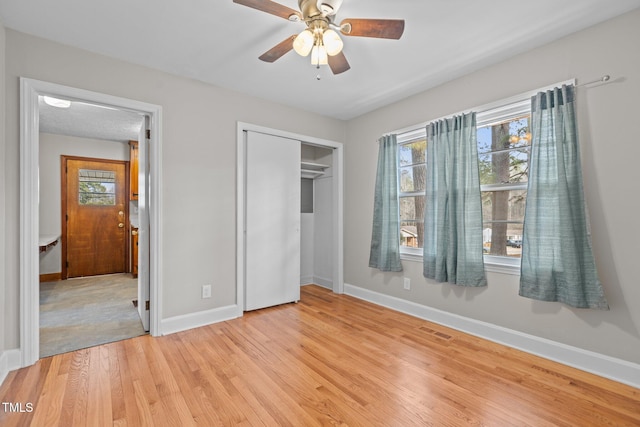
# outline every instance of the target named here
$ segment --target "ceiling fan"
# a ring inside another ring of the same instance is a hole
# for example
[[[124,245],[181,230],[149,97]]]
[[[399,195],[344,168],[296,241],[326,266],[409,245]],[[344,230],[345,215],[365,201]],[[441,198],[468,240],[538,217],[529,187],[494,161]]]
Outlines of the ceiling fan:
[[[336,30],[345,36],[354,36],[393,39],[400,39],[404,30],[404,20],[392,19],[344,19],[338,24],[334,23],[335,16],[343,0],[298,0],[300,12],[270,0],[232,0],[236,3],[278,16],[293,22],[304,22],[307,26],[301,33],[292,35],[263,54],[258,58],[266,62],[273,62],[292,50],[305,57],[311,54],[311,64],[318,66],[328,64],[334,74],[339,74],[351,68],[342,50],[344,44]]]

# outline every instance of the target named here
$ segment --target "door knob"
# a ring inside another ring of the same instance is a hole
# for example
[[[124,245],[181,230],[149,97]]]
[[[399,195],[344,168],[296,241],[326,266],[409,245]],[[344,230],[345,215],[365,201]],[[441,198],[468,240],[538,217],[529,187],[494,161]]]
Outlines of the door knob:
[[[119,228],[123,228],[124,227],[124,223],[119,223],[118,226]]]
[[[123,211],[119,211],[118,214],[119,216],[123,216],[124,214],[124,212]]]

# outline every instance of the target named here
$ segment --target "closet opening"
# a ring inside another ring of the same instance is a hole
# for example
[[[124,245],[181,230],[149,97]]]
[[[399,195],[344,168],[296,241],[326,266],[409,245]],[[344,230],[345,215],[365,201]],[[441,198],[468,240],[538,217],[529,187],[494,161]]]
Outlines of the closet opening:
[[[343,147],[341,143],[245,123],[237,123],[237,314],[241,317],[245,311],[299,300],[299,286],[315,283],[341,294],[344,288],[343,273]],[[274,235],[274,229],[281,230]]]
[[[333,290],[332,232],[334,224],[332,215],[333,211],[333,148],[311,145],[303,142],[301,148],[301,230],[300,234],[301,246],[300,285],[315,284]]]

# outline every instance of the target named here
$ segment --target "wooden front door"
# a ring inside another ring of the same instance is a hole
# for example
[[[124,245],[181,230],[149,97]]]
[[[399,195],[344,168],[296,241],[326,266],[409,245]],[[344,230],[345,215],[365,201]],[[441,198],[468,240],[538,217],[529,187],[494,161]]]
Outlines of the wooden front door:
[[[127,253],[126,244],[128,213],[126,199],[127,171],[126,162],[109,160],[80,158],[62,156],[62,224],[63,238],[62,253],[63,257],[62,266],[63,278],[90,276],[125,272]]]

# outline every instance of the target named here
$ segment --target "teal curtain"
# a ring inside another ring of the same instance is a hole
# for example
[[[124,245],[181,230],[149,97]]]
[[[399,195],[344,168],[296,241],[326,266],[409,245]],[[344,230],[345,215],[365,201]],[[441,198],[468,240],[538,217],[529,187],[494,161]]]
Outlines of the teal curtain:
[[[438,281],[467,286],[486,286],[482,245],[482,213],[477,146],[476,113],[467,114],[431,123],[427,128],[427,170],[423,272],[425,277]]]
[[[379,141],[379,148],[377,172],[375,188],[373,223],[369,266],[384,271],[402,271],[402,266],[400,258],[400,227],[398,189],[398,166],[397,139],[395,134],[382,137]]]
[[[609,309],[601,284],[598,278],[589,235],[583,192],[574,99],[574,86],[564,86],[545,92],[541,92],[532,98],[532,114],[531,123],[532,143],[528,189],[523,236],[523,246],[519,295],[545,301],[558,301],[574,307],[584,308]]]

